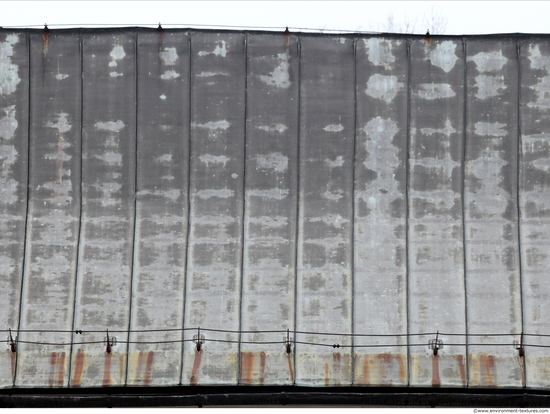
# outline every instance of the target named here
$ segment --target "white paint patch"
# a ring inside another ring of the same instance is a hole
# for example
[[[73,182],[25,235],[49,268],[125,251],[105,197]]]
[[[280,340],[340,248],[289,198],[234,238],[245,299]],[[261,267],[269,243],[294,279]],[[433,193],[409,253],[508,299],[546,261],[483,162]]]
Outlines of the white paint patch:
[[[205,77],[203,78],[218,76],[227,76],[227,74],[226,73],[208,72],[204,72],[204,71],[199,74],[195,76],[200,77]]]
[[[67,74],[58,74],[55,76],[57,80],[62,80],[67,78],[70,76]]]
[[[367,83],[367,89],[364,91],[370,96],[376,98],[385,100],[387,103],[391,102],[399,91],[403,86],[403,83],[399,82],[398,81],[396,76],[389,76],[377,74],[373,74],[369,79]]]
[[[110,152],[107,152],[102,155],[95,155],[94,157],[108,164],[113,165],[122,165],[122,154]]]
[[[57,114],[58,119],[56,123],[49,122],[45,125],[48,127],[58,129],[59,133],[63,133],[67,132],[71,130],[71,126],[67,120],[68,114],[64,113]]]
[[[120,77],[124,75],[121,73],[115,72],[117,71],[113,71],[109,73],[110,77],[111,77],[115,78]]]
[[[324,127],[323,130],[329,132],[339,132],[343,131],[344,127],[340,124],[331,124]]]
[[[225,215],[207,215],[203,216],[195,217],[193,220],[195,224],[208,225],[225,225],[234,223],[237,220],[233,217]]]
[[[323,197],[330,200],[334,201],[338,200],[344,196],[342,196],[342,192],[343,191],[339,190],[336,192],[330,192],[327,190],[326,192],[322,194]]]
[[[458,58],[455,53],[456,47],[457,45],[452,41],[444,41],[440,43],[434,48],[430,50],[429,57],[430,60],[433,65],[439,67],[448,73],[455,65]]]
[[[15,105],[13,105],[3,109],[6,115],[6,116],[0,119],[0,137],[7,140],[11,140],[13,137],[18,126],[18,122],[15,117]]]
[[[421,131],[422,134],[430,136],[434,134],[443,134],[447,136],[448,138],[452,134],[457,132],[452,126],[451,122],[447,119],[445,123],[445,127],[441,129],[426,128],[422,128]]]
[[[111,121],[105,122],[97,122],[95,125],[96,128],[102,130],[106,130],[110,131],[117,132],[124,128],[125,124],[121,120],[117,120],[116,122]]]
[[[18,201],[17,193],[17,189],[19,185],[18,182],[11,178],[6,177],[3,173],[0,179],[0,199],[3,204],[12,204]]]
[[[13,93],[21,80],[18,75],[18,66],[11,62],[11,56],[13,56],[13,47],[19,40],[19,36],[11,34],[6,37],[6,42],[0,43],[0,95],[9,94]]]
[[[289,193],[289,190],[285,189],[273,188],[274,189],[264,190],[251,190],[246,192],[247,197],[248,196],[254,196],[272,199],[275,199],[279,200],[283,199],[287,197]]]
[[[206,163],[207,165],[210,163],[217,163],[221,164],[225,167],[226,163],[230,160],[230,158],[223,155],[219,156],[209,155],[211,154],[207,154],[205,155],[199,156],[200,161]]]
[[[537,85],[529,86],[536,92],[537,96],[537,101],[528,103],[528,107],[538,107],[546,109],[550,108],[550,76],[542,77]]]
[[[209,199],[214,197],[217,198],[226,198],[233,197],[234,195],[234,190],[224,189],[217,190],[213,189],[208,189],[206,190],[200,190],[196,193],[199,198],[204,199]]]
[[[288,129],[288,128],[286,125],[282,124],[274,124],[276,125],[264,126],[257,126],[255,127],[259,129],[268,132],[277,132],[282,133]]]
[[[343,166],[344,163],[343,156],[339,156],[334,160],[328,160],[330,159],[325,160],[325,163],[327,163],[329,167],[339,167]]]
[[[344,38],[340,38],[340,42],[341,44],[345,44],[346,39]]]
[[[235,179],[238,178],[238,174],[234,173],[232,173],[231,176],[231,178]]]
[[[503,136],[507,135],[507,131],[501,129],[507,126],[506,124],[502,124],[498,122],[494,123],[480,122],[475,123],[475,134],[481,136]]]
[[[368,60],[375,65],[384,67],[386,70],[390,70],[393,66],[391,64],[395,62],[395,58],[392,52],[392,46],[391,42],[381,38],[371,38],[369,39],[364,39],[363,41],[368,53]]]
[[[342,225],[349,222],[349,220],[343,218],[342,216],[338,215],[325,215],[327,216],[318,217],[309,219],[310,222],[323,222],[328,225],[333,226],[336,228],[342,228]]]
[[[116,182],[109,183],[104,183],[91,185],[102,193],[101,204],[104,206],[110,206],[118,204],[121,201],[112,196],[121,189],[122,185]],[[69,181],[63,181],[66,182],[71,182]]]
[[[257,168],[268,169],[272,169],[278,172],[285,172],[288,168],[288,157],[280,153],[274,153],[276,152],[265,155],[260,155],[256,156]]]
[[[486,98],[500,95],[499,90],[507,88],[504,82],[504,76],[494,76],[480,75],[475,78],[476,82],[475,86],[478,90],[476,97],[480,99],[486,99]]]
[[[540,69],[545,68],[550,69],[550,56],[543,56],[540,51],[538,44],[532,45],[532,43],[529,47],[530,54],[529,59],[531,62],[531,68],[536,69]]]
[[[168,70],[170,71],[167,71],[161,75],[161,79],[166,80],[175,79],[179,77],[181,75],[173,70]]]
[[[221,129],[227,129],[230,125],[230,123],[225,120],[221,120],[223,121],[213,121],[203,124],[197,124],[193,123],[192,126],[198,128],[202,128],[214,130]]]
[[[269,85],[278,87],[279,88],[288,88],[291,83],[289,79],[289,62],[288,64],[289,56],[286,52],[282,54],[278,54],[278,57],[281,61],[280,65],[275,68],[273,72],[268,75],[261,75],[259,76],[262,81]]]
[[[18,153],[14,146],[10,145],[0,145],[0,158],[1,160],[5,160],[7,164],[11,165],[14,164],[17,158]]]
[[[143,190],[139,192],[143,195],[153,195],[171,199],[171,200],[175,201],[179,198],[181,194],[181,190],[177,189],[172,189],[168,190]]]
[[[271,228],[278,228],[286,226],[288,221],[288,217],[278,216],[262,216],[258,217],[246,217],[246,221],[253,224],[260,224],[263,226]]]
[[[535,168],[546,172],[550,171],[550,158],[540,158],[532,162],[532,164]]]
[[[166,95],[163,94],[162,96],[161,94],[159,98],[162,100],[166,100]]]
[[[123,59],[126,55],[123,46],[117,45],[115,45],[110,54],[112,58],[112,60],[109,64],[110,67],[116,67],[117,65],[117,60],[119,60]]]
[[[72,156],[64,152],[54,152],[56,153],[45,154],[44,157],[45,159],[52,160],[59,160],[64,162],[69,160],[72,159]]]
[[[174,180],[174,176],[168,175],[166,176],[162,176],[161,179],[165,180],[170,181]]]
[[[502,51],[500,49],[499,51],[487,52],[483,52],[479,53],[472,57],[468,57],[467,61],[474,61],[476,65],[479,72],[484,72],[497,71],[501,70],[508,60],[505,56],[502,55]]]
[[[165,65],[169,66],[171,65],[175,65],[178,58],[178,55],[175,47],[166,47],[163,51],[159,53],[160,58],[161,58]]]
[[[433,84],[419,84],[420,88],[418,92],[419,97],[425,99],[429,100],[447,98],[452,97],[457,94],[452,90],[451,85],[447,84],[437,84],[431,83]]]
[[[156,158],[157,162],[171,162],[172,160],[172,154],[168,153]]]
[[[226,57],[227,51],[226,46],[226,42],[222,40],[218,42],[218,44],[214,50],[214,51],[210,52],[204,51],[199,51],[198,54],[200,56],[206,56],[212,54],[217,56]]]

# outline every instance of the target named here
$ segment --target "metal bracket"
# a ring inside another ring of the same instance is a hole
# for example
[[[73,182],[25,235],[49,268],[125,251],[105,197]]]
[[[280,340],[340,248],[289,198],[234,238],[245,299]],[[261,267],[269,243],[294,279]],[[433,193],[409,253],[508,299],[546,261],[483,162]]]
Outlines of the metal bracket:
[[[117,340],[116,337],[109,337],[109,334],[107,329],[107,335],[104,339],[104,340],[106,343],[106,353],[111,353],[112,351],[112,347],[116,345],[117,344]]]
[[[205,341],[205,339],[204,335],[200,334],[200,327],[198,327],[198,331],[197,334],[193,335],[193,341],[196,345],[196,351],[201,353],[202,345]]]
[[[291,354],[292,352],[292,350],[290,338],[290,333],[288,328],[287,330],[287,334],[285,339],[284,342],[287,354]]]
[[[9,336],[7,340],[7,344],[10,346],[11,350],[12,354],[13,353],[17,352],[17,344],[16,346],[17,339],[17,335],[15,338],[15,342],[12,336],[11,329],[9,329]]]
[[[428,341],[428,348],[432,350],[433,350],[433,355],[436,356],[438,355],[438,351],[439,349],[443,349],[443,341],[438,339],[439,331],[437,331],[436,338]]]
[[[520,336],[520,340],[519,342],[516,340],[513,341],[514,348],[519,351],[519,357],[524,357],[523,337],[523,331]]]

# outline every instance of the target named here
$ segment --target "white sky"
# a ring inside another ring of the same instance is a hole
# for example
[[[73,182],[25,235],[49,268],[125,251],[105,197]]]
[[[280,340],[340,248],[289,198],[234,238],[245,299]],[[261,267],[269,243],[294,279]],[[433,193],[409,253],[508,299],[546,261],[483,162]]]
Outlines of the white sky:
[[[75,25],[157,25],[159,21],[167,28],[176,27],[168,24],[176,24],[180,27],[198,27],[204,25],[271,27],[282,30],[285,26],[318,29],[341,29],[355,31],[377,31],[387,20],[388,14],[394,14],[394,22],[398,25],[406,19],[417,23],[417,33],[425,33],[427,28],[422,19],[433,11],[442,15],[447,21],[446,34],[535,33],[550,33],[550,2],[544,1],[441,1],[437,2],[425,1],[342,1],[338,2],[328,1],[218,1],[156,1],[0,1],[0,26],[6,27],[50,24],[52,29],[57,24]]]

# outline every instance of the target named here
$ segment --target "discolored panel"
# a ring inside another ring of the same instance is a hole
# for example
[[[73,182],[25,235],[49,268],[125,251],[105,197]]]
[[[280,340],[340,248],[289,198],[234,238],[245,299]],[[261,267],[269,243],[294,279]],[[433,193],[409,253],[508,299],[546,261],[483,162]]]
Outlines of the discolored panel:
[[[189,143],[189,51],[187,34],[182,32],[153,32],[138,34],[137,56],[138,61],[137,142],[136,227],[132,289],[131,330],[145,330],[174,329],[166,332],[137,332],[130,334],[130,342],[181,341],[182,337],[186,247],[187,238]],[[147,386],[180,384],[182,342],[174,342],[162,344],[129,344],[128,385]]]
[[[407,273],[406,240],[407,212],[406,185],[408,68],[407,45],[405,39],[395,40],[374,37],[357,40],[356,51],[357,85],[357,106],[354,211],[354,310],[354,332],[358,334],[377,335],[393,335],[386,337],[356,337],[354,344],[354,385],[382,386],[407,384],[407,340],[405,336],[392,336],[407,334]]]
[[[26,257],[22,304],[21,329],[30,330],[72,330],[77,251],[80,216],[81,122],[81,70],[80,37],[77,33],[70,36],[53,33],[47,36],[37,33],[30,36],[31,57],[30,114],[30,170]],[[16,386],[60,387],[67,386],[69,379],[70,346],[44,345],[22,343],[19,347]],[[70,343],[71,337],[70,333],[20,333],[20,339],[26,341],[52,343]]]
[[[247,112],[245,179],[245,206],[242,317],[241,327],[242,331],[276,331],[294,330],[296,226],[297,194],[298,106],[299,67],[297,39],[294,35],[286,39],[282,35],[249,35],[247,39]],[[240,384],[269,385],[291,385],[294,380],[294,360],[293,353],[288,354],[283,342],[284,333],[279,332],[260,334],[242,334]],[[246,344],[247,341],[280,342],[276,344]]]
[[[0,304],[0,330],[18,330],[23,269],[27,204],[28,147],[29,87],[29,60],[28,37],[26,33],[20,31],[2,30],[0,34]],[[0,350],[0,387],[12,387],[14,379],[16,356],[7,345]],[[7,338],[8,332],[1,333]],[[16,338],[15,332],[11,337]]]
[[[436,333],[439,329],[442,333],[461,334],[466,332],[465,317],[462,192],[463,124],[464,106],[464,54],[462,41],[435,39],[416,39],[410,41],[410,85],[409,200],[408,260],[409,268],[409,333]],[[431,339],[435,339],[435,334],[411,338],[414,344],[426,345],[410,347],[410,386],[466,386],[463,365],[466,351],[464,346],[445,346],[436,357],[426,344]],[[455,337],[440,337],[443,342],[464,343],[465,338],[460,342],[455,342]]]
[[[296,324],[297,330],[311,333],[297,335],[298,341],[328,345],[351,346],[350,336],[325,336],[317,332],[351,333],[352,253],[352,207],[354,136],[354,100],[355,78],[354,40],[342,37],[319,38],[315,37],[301,37],[301,62],[300,119],[298,244]],[[334,386],[351,384],[351,348],[339,349],[307,344],[296,344],[296,385]]]
[[[135,56],[136,38],[134,33],[104,32],[95,34],[83,34],[83,68],[82,219],[79,245],[74,326],[76,330],[97,331],[73,335],[74,346],[72,355],[71,386],[101,386],[124,385],[126,376],[127,333],[114,331],[128,331],[129,322],[133,247],[134,236],[136,117],[136,74]],[[110,338],[114,336],[119,342],[113,347],[111,354],[106,352],[106,329],[111,331]],[[78,342],[105,341],[99,343],[82,345]],[[79,358],[84,362],[82,367],[78,367]]]
[[[202,328],[238,331],[240,315],[241,285],[244,151],[245,119],[245,36],[240,33],[191,33],[191,156],[190,195],[190,228],[187,265],[184,327],[189,328]],[[219,384],[236,385],[238,381],[238,333],[222,333],[203,330],[206,341],[200,352],[196,351],[195,343],[189,342],[184,343],[184,366],[181,383],[187,385]],[[199,330],[186,331],[185,339],[191,342]]]

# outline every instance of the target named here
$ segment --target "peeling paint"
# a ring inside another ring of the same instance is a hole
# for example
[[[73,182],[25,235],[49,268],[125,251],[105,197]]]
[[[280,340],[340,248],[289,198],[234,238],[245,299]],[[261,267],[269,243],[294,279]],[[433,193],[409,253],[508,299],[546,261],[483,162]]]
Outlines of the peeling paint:
[[[443,41],[434,48],[430,50],[429,54],[429,58],[432,64],[443,69],[447,73],[451,71],[455,65],[458,58],[455,53],[456,48],[457,44],[452,41]]]
[[[225,120],[221,120],[223,121],[214,121],[208,122],[204,124],[200,124],[192,123],[192,127],[198,128],[202,128],[214,130],[221,129],[227,129],[230,125],[230,123]]]
[[[285,172],[288,168],[288,157],[280,153],[272,153],[265,155],[258,155],[255,157],[256,159],[257,168],[266,169],[270,169],[280,173]]]
[[[206,56],[212,54],[217,56],[226,57],[227,54],[226,43],[224,40],[220,40],[222,41],[219,41],[215,48],[212,52],[203,51],[199,51],[198,54],[200,56]]]
[[[418,96],[424,99],[430,100],[454,97],[456,94],[452,89],[451,85],[447,84],[420,84],[419,87]]]
[[[402,82],[398,82],[397,77],[392,75],[390,76],[377,74],[373,74],[369,79],[367,83],[367,88],[365,91],[368,95],[374,98],[381,99],[388,103],[392,101],[400,90],[404,86]]]
[[[269,85],[278,87],[279,88],[288,88],[291,84],[289,74],[289,53],[284,53],[278,55],[279,60],[281,61],[280,65],[275,68],[273,72],[268,75],[261,75],[259,76],[262,81]]]
[[[200,190],[196,193],[198,197],[202,199],[219,198],[227,198],[232,197],[234,196],[234,192],[233,190],[225,189],[221,189],[217,190],[213,189],[206,189],[204,190]]]
[[[496,76],[480,75],[475,78],[476,82],[475,86],[478,90],[476,97],[480,99],[485,99],[496,96],[499,96],[507,87],[504,82],[504,76]]]
[[[276,124],[274,125],[256,126],[256,128],[263,130],[267,132],[277,132],[282,133],[288,129],[288,127],[286,125],[282,124]]]
[[[339,132],[343,131],[344,127],[340,124],[331,124],[326,126],[322,129],[328,132]]]
[[[170,71],[166,71],[161,75],[161,79],[166,80],[176,79],[177,78],[181,75],[173,70],[168,70]]]
[[[215,164],[217,163],[222,164],[225,168],[226,164],[230,159],[229,157],[223,155],[219,156],[209,155],[211,154],[206,154],[204,155],[199,156],[200,161],[206,163],[207,165],[211,163]]]
[[[125,126],[124,122],[120,120],[115,121],[101,122],[97,122],[95,125],[96,128],[100,130],[106,130],[114,132],[117,132],[123,129]]]
[[[496,137],[504,136],[508,134],[508,132],[502,129],[508,125],[497,122],[493,123],[483,122],[476,122],[475,125],[475,134],[481,136],[498,136]]]
[[[175,65],[178,59],[178,55],[175,47],[165,47],[163,51],[159,53],[159,56],[162,60],[164,64],[168,66]]]
[[[507,63],[508,59],[503,55],[501,50],[497,51],[479,53],[472,57],[468,57],[467,61],[472,61],[476,64],[478,72],[485,72],[498,71],[502,70],[503,66]]]
[[[0,95],[8,95],[14,93],[21,80],[18,74],[18,66],[11,62],[11,56],[13,56],[13,47],[19,40],[19,36],[12,34],[7,36],[5,41],[0,44]]]
[[[372,38],[368,39],[363,39],[364,44],[368,52],[368,60],[375,65],[384,67],[387,71],[391,69],[392,65],[395,61],[395,57],[392,53],[392,43],[386,39],[380,38]],[[396,42],[398,46],[401,42]]]

